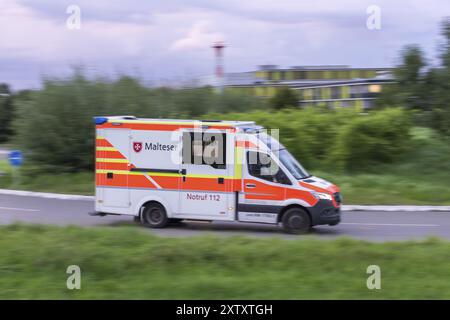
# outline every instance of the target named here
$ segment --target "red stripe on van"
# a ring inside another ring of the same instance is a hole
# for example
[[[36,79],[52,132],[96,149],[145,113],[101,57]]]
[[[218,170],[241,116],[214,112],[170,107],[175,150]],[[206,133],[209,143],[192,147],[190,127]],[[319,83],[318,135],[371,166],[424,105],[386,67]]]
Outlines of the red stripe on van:
[[[96,151],[96,158],[100,158],[117,159],[127,159],[118,151]]]
[[[154,124],[150,123],[146,124],[138,123],[122,123],[113,125],[113,124],[109,122],[101,125],[97,125],[97,129],[102,129],[106,128],[117,129],[125,128],[133,130],[138,130],[161,131],[173,131],[186,128],[186,129],[191,128],[202,128],[199,126],[195,126],[191,124],[181,125],[183,124]],[[208,125],[204,125],[209,129],[230,130],[234,132],[235,128],[231,126],[224,126]]]
[[[96,139],[96,146],[99,147],[113,147],[111,143],[105,139]]]

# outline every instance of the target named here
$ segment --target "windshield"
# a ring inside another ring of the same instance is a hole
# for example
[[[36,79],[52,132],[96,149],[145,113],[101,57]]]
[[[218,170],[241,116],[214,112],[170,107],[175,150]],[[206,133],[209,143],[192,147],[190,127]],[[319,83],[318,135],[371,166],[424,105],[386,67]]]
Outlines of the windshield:
[[[284,146],[275,139],[269,135],[264,132],[259,132],[261,133],[257,133],[257,137],[271,149],[271,151],[278,155],[281,162],[292,175],[297,179],[302,179],[307,178],[311,176],[293,156],[289,152]]]
[[[279,158],[281,162],[293,176],[297,179],[302,179],[306,178],[310,176],[307,172],[295,158],[285,149],[281,149],[280,151],[279,149]]]
[[[260,141],[262,141],[265,145],[273,151],[277,151],[281,149],[284,149],[284,146],[271,136],[267,134],[267,133],[263,131],[264,132],[258,132],[256,135]]]

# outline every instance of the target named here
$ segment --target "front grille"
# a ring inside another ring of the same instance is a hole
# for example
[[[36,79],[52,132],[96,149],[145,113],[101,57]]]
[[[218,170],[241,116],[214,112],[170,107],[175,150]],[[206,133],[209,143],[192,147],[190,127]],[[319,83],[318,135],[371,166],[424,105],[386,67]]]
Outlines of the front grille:
[[[335,194],[333,195],[336,202],[336,203],[341,204],[342,200],[342,196],[341,196],[340,192],[335,192],[337,193],[333,193]]]

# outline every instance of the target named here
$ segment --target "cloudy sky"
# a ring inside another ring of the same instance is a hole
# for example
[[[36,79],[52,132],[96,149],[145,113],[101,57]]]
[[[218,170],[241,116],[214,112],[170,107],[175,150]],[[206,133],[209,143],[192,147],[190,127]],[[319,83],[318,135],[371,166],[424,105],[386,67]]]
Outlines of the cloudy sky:
[[[73,66],[82,66],[91,74],[113,77],[123,73],[139,77],[149,84],[156,84],[173,80],[186,80],[194,77],[212,74],[214,66],[214,57],[210,46],[214,41],[223,40],[228,46],[225,53],[225,71],[236,72],[254,70],[259,64],[275,64],[285,67],[300,65],[344,64],[359,67],[386,67],[396,64],[399,49],[406,44],[419,44],[425,51],[432,64],[436,56],[436,47],[440,41],[438,25],[445,15],[450,15],[450,0],[412,0],[404,1],[358,0],[316,0],[312,1],[298,0],[124,0],[0,0],[0,82],[10,83],[14,90],[39,87],[42,76],[61,77],[71,72]],[[366,23],[369,15],[366,8],[375,4],[381,9],[381,30],[368,30]],[[80,29],[67,28],[75,25],[70,5],[77,5],[81,12]]]

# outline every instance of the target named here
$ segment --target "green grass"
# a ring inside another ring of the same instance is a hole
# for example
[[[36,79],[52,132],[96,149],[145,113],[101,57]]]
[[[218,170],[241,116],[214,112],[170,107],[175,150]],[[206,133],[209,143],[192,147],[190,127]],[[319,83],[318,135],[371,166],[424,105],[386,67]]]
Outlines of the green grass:
[[[345,174],[332,174],[328,172],[314,172],[314,173],[339,185],[344,196],[344,202],[354,204],[401,204],[424,205],[450,205],[450,141],[440,139],[431,129],[415,127],[411,132],[413,142],[410,150],[395,163],[391,164],[378,165],[360,172]]]
[[[437,174],[426,178],[417,178],[406,175],[394,174],[384,174],[366,173],[347,175],[343,175],[331,174],[323,172],[314,172],[315,174],[336,184],[341,188],[344,199],[344,204],[362,204],[393,205],[397,204],[408,205],[450,205],[450,182]]]
[[[27,170],[18,169],[18,176],[15,182],[12,176],[12,169],[6,160],[2,161],[0,159],[0,172],[6,173],[4,175],[0,175],[0,188],[46,192],[50,192],[72,194],[92,195],[94,192],[94,173],[90,172],[46,174],[41,173],[37,174],[34,174]]]
[[[430,129],[416,127],[412,130],[413,142],[410,150],[395,163],[387,164],[379,164],[373,167],[355,171],[351,173],[333,173],[329,166],[320,170],[310,170],[313,174],[328,180],[338,185],[341,189],[345,204],[398,204],[421,205],[450,205],[450,142],[441,139]],[[94,194],[94,175],[90,172],[86,172],[67,174],[50,174],[29,175],[22,173],[20,184],[14,186],[11,179],[9,166],[6,161],[0,161],[0,170],[9,173],[5,176],[0,177],[0,188],[11,188],[27,190],[63,193]]]
[[[331,241],[324,241],[311,239],[285,240],[278,238],[217,237],[209,236],[186,238],[160,238],[130,227],[103,228],[60,227],[12,225],[0,227],[0,299],[239,299],[450,299],[450,282],[445,280],[450,276],[450,243],[444,240],[432,239],[416,242],[371,243],[343,238]],[[67,275],[66,270],[69,265],[78,265],[81,269],[81,290],[67,290],[66,285]],[[369,265],[378,265],[381,269],[381,290],[368,290],[366,286],[367,277],[366,270]]]

